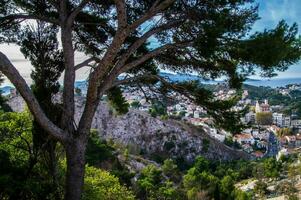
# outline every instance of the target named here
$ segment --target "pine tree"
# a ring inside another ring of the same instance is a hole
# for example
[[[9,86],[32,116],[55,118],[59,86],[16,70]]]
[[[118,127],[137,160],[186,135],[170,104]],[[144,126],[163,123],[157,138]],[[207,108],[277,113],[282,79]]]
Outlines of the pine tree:
[[[60,123],[51,120],[43,110],[22,77],[4,54],[0,52],[0,71],[9,78],[23,97],[36,120],[50,135],[63,144],[66,151],[67,166],[65,199],[80,200],[83,185],[86,145],[92,122],[95,113],[100,99],[109,90],[114,87],[129,84],[133,85],[150,84],[157,86],[164,87],[164,91],[172,91],[184,95],[192,101],[205,108],[211,116],[215,117],[217,124],[224,125],[229,129],[235,130],[231,125],[233,121],[239,119],[239,114],[232,112],[231,108],[235,104],[237,97],[224,101],[215,101],[212,94],[195,83],[174,83],[158,74],[158,67],[176,72],[193,72],[204,78],[228,77],[229,86],[233,88],[240,88],[243,80],[251,73],[258,69],[262,71],[264,76],[273,76],[277,70],[285,70],[288,66],[297,62],[300,57],[300,42],[296,37],[298,28],[295,24],[290,27],[283,21],[274,29],[250,35],[249,31],[254,23],[258,18],[256,5],[253,0],[219,0],[213,1],[201,0],[197,1],[185,0],[128,0],[109,0],[105,1],[93,0],[10,0],[0,0],[0,42],[18,42],[18,36],[24,32],[24,27],[21,23],[27,20],[39,20],[59,28],[62,47],[64,70],[62,113]],[[93,64],[88,80],[88,88],[84,110],[78,125],[74,125],[74,114],[75,110],[74,93],[75,71],[85,66]],[[76,66],[74,56],[76,50],[84,52],[89,58]],[[129,74],[123,80],[118,79],[119,75],[125,73]],[[156,44],[148,42],[156,40]]]

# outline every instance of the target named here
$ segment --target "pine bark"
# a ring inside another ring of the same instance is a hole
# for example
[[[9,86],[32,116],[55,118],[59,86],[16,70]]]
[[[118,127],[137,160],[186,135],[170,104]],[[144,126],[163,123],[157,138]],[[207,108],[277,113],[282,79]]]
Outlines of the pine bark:
[[[85,159],[86,141],[85,137],[79,137],[65,145],[67,164],[66,180],[65,191],[65,200],[80,200],[83,188],[84,181],[85,163]]]

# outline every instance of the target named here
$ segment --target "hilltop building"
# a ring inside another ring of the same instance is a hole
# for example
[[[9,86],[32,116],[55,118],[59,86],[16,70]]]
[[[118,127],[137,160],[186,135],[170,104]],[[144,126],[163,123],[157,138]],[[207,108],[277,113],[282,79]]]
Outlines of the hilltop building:
[[[256,101],[255,111],[256,113],[265,112],[270,112],[270,106],[267,99],[266,101],[265,99],[264,103],[260,104],[259,101]]]

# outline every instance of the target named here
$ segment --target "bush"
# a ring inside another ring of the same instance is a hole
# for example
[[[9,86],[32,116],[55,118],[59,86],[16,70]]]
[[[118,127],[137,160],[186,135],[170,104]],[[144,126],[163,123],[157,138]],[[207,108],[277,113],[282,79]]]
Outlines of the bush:
[[[84,189],[82,199],[85,200],[134,200],[135,198],[132,192],[128,190],[125,186],[122,186],[119,182],[118,178],[112,175],[108,172],[92,167],[88,166],[86,167],[85,180]]]

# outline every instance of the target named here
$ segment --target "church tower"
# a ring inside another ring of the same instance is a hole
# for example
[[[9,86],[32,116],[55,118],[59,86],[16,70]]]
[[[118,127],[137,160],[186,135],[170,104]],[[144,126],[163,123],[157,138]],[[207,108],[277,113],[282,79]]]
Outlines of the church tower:
[[[256,102],[255,112],[257,113],[261,112],[261,107],[258,100]]]

